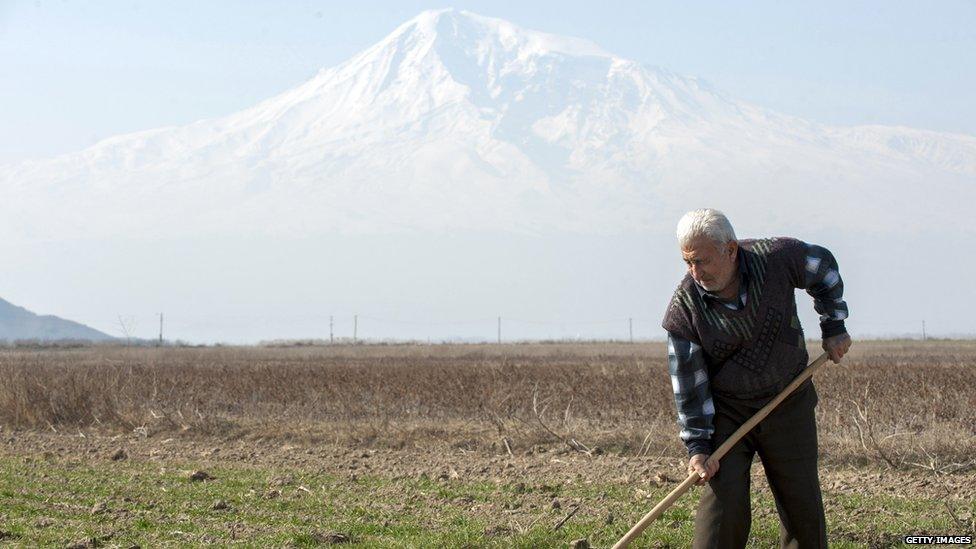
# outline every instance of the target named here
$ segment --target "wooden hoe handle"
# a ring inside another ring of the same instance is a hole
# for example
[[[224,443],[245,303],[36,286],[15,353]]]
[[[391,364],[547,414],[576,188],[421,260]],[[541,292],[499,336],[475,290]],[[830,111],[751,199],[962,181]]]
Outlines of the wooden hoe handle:
[[[770,413],[788,396],[828,361],[828,353],[823,353],[805,369],[785,388],[772,400],[741,426],[712,453],[708,461],[719,460],[743,437]],[[637,523],[614,545],[612,549],[621,549],[626,547],[652,522],[658,518],[700,478],[696,472],[691,472],[687,478],[673,490]]]

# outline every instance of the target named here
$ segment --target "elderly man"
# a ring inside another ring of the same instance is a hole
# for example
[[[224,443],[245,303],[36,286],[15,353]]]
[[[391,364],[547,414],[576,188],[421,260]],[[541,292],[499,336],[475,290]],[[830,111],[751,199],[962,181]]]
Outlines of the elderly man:
[[[746,546],[750,528],[750,469],[755,453],[760,455],[781,521],[782,547],[818,548],[827,546],[825,520],[817,468],[818,449],[814,409],[818,397],[809,379],[722,458],[721,463],[708,461],[709,455],[743,423],[791,382],[807,366],[808,358],[793,291],[800,287],[812,295],[820,320],[824,349],[836,364],[852,345],[844,324],[848,309],[842,298],[843,286],[834,258],[827,249],[790,238],[737,240],[729,220],[718,210],[702,209],[687,213],[678,223],[677,237],[688,271],[673,297],[662,324],[669,334],[669,362],[681,436],[689,451],[689,471],[698,472],[705,486],[696,516],[694,548],[733,548]]]

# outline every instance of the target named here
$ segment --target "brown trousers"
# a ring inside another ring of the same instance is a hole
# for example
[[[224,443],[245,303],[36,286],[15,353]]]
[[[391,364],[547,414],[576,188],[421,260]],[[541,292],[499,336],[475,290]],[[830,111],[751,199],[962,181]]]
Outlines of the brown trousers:
[[[694,549],[742,548],[746,546],[751,526],[750,495],[750,469],[754,455],[758,452],[774,497],[781,523],[780,536],[782,548],[818,549],[827,547],[825,519],[817,467],[818,454],[817,433],[814,411],[817,401],[817,393],[809,380],[761,422],[721,459],[719,472],[704,487],[695,522]],[[757,411],[753,407],[716,400],[715,431],[712,442],[716,448]]]

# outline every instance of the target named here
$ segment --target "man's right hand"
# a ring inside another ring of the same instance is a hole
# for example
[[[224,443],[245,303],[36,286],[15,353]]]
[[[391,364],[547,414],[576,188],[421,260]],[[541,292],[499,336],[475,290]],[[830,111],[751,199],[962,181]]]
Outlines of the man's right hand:
[[[719,469],[719,463],[717,460],[707,461],[711,454],[696,454],[690,458],[688,468],[689,474],[693,472],[697,473],[700,477],[695,485],[702,485],[717,473]]]

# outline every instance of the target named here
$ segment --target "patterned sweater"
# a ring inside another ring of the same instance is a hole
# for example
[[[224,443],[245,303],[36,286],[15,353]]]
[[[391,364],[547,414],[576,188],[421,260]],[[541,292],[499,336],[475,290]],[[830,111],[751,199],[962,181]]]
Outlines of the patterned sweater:
[[[846,333],[847,304],[843,301],[843,285],[833,256],[827,249],[789,238],[739,241],[740,292],[736,302],[728,303],[707,292],[686,276],[676,291],[662,323],[669,335],[669,367],[682,437],[690,454],[711,453],[712,420],[715,413],[714,398],[738,401],[760,407],[778,393],[806,366],[808,358],[796,309],[794,288],[804,288],[814,299],[815,309],[820,315],[823,338]]]

